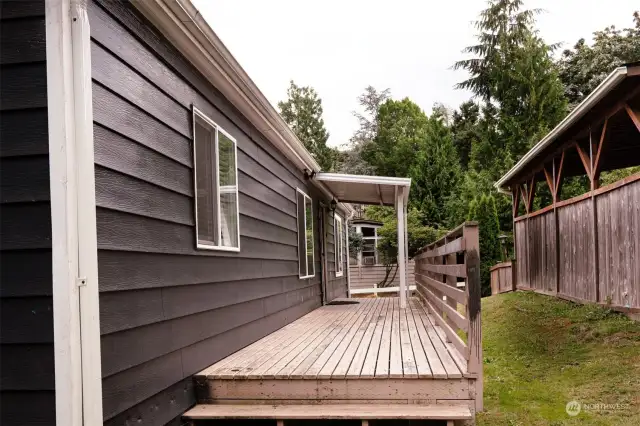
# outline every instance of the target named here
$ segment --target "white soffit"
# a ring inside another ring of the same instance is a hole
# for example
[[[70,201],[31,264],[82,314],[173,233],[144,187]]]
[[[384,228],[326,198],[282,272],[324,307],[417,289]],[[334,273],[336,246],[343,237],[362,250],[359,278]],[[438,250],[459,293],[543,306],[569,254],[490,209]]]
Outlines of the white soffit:
[[[411,183],[411,178],[405,178],[374,176],[355,175],[331,173],[324,173],[322,172],[315,175],[315,180],[322,182],[335,194],[339,201],[344,202],[360,204],[382,205],[395,206],[395,195],[398,188],[403,187],[408,188],[404,191],[405,201],[408,199],[409,190]]]

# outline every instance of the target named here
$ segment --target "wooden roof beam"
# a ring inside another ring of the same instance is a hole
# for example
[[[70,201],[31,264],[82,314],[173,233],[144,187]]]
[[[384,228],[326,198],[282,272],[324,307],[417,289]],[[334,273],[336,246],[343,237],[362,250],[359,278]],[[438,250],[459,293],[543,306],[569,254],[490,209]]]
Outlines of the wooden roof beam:
[[[593,181],[598,181],[600,173],[601,165],[601,156],[602,150],[605,140],[608,122],[607,118],[604,123],[600,139],[599,144],[597,148],[597,153],[595,159],[593,163],[592,178]]]
[[[640,130],[640,111],[636,110],[635,110],[628,105],[630,104],[625,104],[625,109],[627,113],[635,125],[638,130],[639,132]]]

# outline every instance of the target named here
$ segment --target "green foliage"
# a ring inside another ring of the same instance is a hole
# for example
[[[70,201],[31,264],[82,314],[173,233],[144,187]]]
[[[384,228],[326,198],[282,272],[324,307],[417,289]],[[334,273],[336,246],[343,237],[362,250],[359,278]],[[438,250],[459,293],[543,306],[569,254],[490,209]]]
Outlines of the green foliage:
[[[498,236],[500,231],[494,196],[490,195],[483,195],[473,200],[469,206],[468,220],[473,220],[478,222],[479,226],[480,252],[481,265],[480,272],[482,296],[487,296],[491,295],[490,280],[490,268],[501,260],[500,247],[500,242]]]
[[[595,31],[592,43],[587,43],[583,37],[572,48],[564,51],[559,62],[560,77],[565,87],[565,95],[572,108],[597,87],[604,78],[617,66],[627,63],[640,61],[640,15],[637,11],[633,15],[633,27],[620,30],[610,26],[601,31]]]
[[[365,111],[362,113],[354,111],[353,114],[358,120],[359,126],[346,146],[338,168],[340,172],[363,175],[373,175],[373,166],[364,159],[362,154],[364,149],[373,141],[377,134],[378,124],[378,112],[381,105],[390,98],[389,89],[378,91],[373,86],[367,86],[364,93],[358,97],[359,106]]]
[[[415,154],[416,160],[408,174],[412,179],[412,189],[411,196],[414,205],[420,209],[424,223],[434,227],[445,227],[449,216],[446,206],[447,201],[457,189],[461,180],[461,170],[452,137],[451,129],[445,123],[445,118],[435,113],[428,120],[420,150]]]
[[[397,259],[397,220],[396,215],[393,209],[388,207],[383,207],[373,206],[366,209],[367,219],[383,221],[383,226],[378,229],[378,234],[381,238],[378,242],[378,252],[382,263],[396,263]],[[420,211],[414,208],[409,208],[407,218],[408,250],[409,257],[413,257],[418,250],[441,237],[446,231],[436,229],[422,224],[422,220]]]
[[[361,233],[356,232],[355,227],[349,227],[348,237],[349,251],[349,255],[354,258],[362,251],[363,245],[363,237]]]
[[[281,115],[307,149],[314,157],[323,171],[334,171],[339,155],[337,150],[326,145],[329,135],[324,125],[322,102],[317,93],[312,87],[307,86],[301,87],[291,81],[287,93],[287,101],[277,102]]]
[[[480,141],[481,136],[478,126],[480,118],[480,110],[479,105],[471,100],[461,103],[459,110],[454,111],[451,129],[454,145],[458,153],[460,165],[463,170],[467,169],[469,164],[472,146]]]
[[[416,155],[423,147],[428,119],[425,113],[410,99],[406,98],[400,101],[390,99],[380,105],[377,117],[377,132],[371,143],[363,147],[362,158],[371,165],[375,174],[384,176],[407,177],[411,168],[415,164]]]

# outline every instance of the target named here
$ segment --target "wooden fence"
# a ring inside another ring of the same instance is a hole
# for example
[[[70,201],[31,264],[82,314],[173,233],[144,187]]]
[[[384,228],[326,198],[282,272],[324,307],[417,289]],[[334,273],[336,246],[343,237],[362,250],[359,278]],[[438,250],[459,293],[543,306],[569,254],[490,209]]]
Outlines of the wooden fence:
[[[573,301],[598,303],[625,312],[640,312],[640,173],[623,180],[572,199],[558,202],[552,206],[515,219],[515,245],[517,264],[515,275],[517,288],[553,295]]]
[[[513,279],[512,262],[504,262],[494,265],[490,270],[490,278],[492,295],[513,291]]]
[[[481,326],[481,301],[479,239],[479,230],[476,222],[466,222],[436,242],[421,249],[415,257],[415,274],[417,294],[435,321],[444,331],[448,340],[456,347],[467,363],[467,370],[472,377],[476,377],[476,399],[482,403],[482,349]],[[464,279],[465,284],[463,289],[458,287],[458,278]],[[458,333],[464,334],[463,339]]]

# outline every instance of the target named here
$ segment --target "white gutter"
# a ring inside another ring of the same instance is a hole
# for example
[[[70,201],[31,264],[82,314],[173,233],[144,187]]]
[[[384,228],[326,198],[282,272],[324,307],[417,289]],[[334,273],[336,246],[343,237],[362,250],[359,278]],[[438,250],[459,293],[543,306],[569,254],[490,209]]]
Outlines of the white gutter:
[[[52,272],[56,424],[74,426],[103,424],[98,292],[97,235],[96,227],[91,76],[90,32],[86,9],[88,0],[49,0],[45,12],[47,75],[48,121],[52,238]]]
[[[617,86],[620,82],[626,78],[627,72],[627,67],[623,66],[616,69],[603,80],[597,88],[593,91],[568,115],[550,132],[519,160],[517,164],[510,170],[498,181],[493,186],[504,194],[511,194],[503,186],[526,166],[529,161],[531,160],[549,145],[572,125],[581,118],[592,108],[606,95]]]
[[[315,179],[322,182],[332,182],[355,183],[377,185],[383,185],[394,186],[396,190],[399,187],[407,188],[404,192],[404,199],[407,203],[411,184],[411,178],[390,177],[382,176],[356,175],[321,172],[316,175]]]

